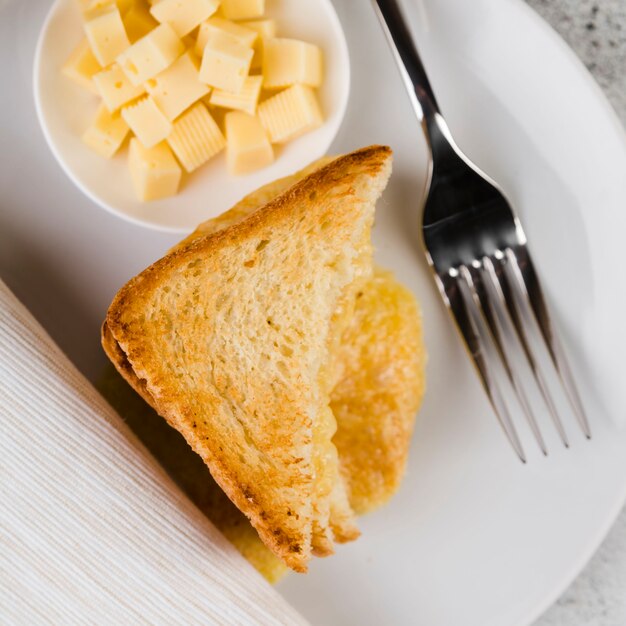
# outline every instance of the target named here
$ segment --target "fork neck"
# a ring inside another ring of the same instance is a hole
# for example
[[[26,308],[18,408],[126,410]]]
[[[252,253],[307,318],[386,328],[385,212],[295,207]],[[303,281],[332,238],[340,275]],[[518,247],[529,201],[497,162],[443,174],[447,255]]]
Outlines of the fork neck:
[[[431,154],[432,165],[436,164],[439,169],[446,169],[453,166],[457,163],[459,158],[466,160],[463,154],[456,144],[451,134],[448,126],[442,115],[438,111],[431,116],[421,118],[421,123]]]
[[[440,115],[440,110],[426,71],[397,0],[372,0],[378,17],[396,60],[416,114],[425,131],[429,131],[432,126],[437,123],[437,115]]]

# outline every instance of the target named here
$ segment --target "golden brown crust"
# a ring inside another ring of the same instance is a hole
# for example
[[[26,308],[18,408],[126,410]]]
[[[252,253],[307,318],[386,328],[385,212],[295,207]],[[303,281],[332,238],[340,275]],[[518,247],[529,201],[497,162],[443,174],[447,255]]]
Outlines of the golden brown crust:
[[[140,380],[135,373],[126,356],[111,333],[105,320],[102,326],[101,333],[101,342],[105,352],[118,371],[131,386],[148,404],[154,408],[154,402],[151,395],[147,390],[145,381]]]
[[[190,235],[174,246],[170,252],[183,248],[192,242],[202,237],[213,233],[238,223],[300,181],[321,168],[329,164],[338,157],[323,157],[301,170],[293,174],[269,183],[247,195],[229,210],[218,216],[202,223]]]
[[[293,220],[295,214],[306,217],[318,196],[327,197],[339,186],[345,190],[345,201],[349,201],[354,193],[352,187],[360,177],[388,176],[391,151],[383,147],[370,147],[340,158],[316,172],[242,221],[196,240],[166,256],[129,282],[116,296],[108,312],[103,329],[103,346],[119,371],[158,411],[173,427],[177,428],[208,465],[213,476],[230,498],[250,519],[265,543],[291,567],[297,571],[305,571],[310,549],[310,531],[300,530],[296,521],[285,527],[285,521],[272,508],[268,498],[254,483],[247,483],[241,474],[236,473],[219,446],[219,428],[204,422],[203,437],[198,436],[195,421],[198,414],[191,400],[169,381],[158,354],[154,353],[144,335],[146,328],[146,306],[155,304],[150,299],[163,284],[185,274],[200,258],[207,277],[219,271],[219,257],[215,251],[243,246],[260,233],[279,229],[280,225]],[[310,489],[311,474],[296,467],[293,471],[291,487],[293,491]],[[305,431],[308,418],[293,405],[294,419]],[[260,395],[261,404],[274,405],[275,399]],[[275,442],[279,449],[288,446],[289,441]],[[285,407],[292,406],[286,397]],[[298,518],[299,512],[288,512]]]

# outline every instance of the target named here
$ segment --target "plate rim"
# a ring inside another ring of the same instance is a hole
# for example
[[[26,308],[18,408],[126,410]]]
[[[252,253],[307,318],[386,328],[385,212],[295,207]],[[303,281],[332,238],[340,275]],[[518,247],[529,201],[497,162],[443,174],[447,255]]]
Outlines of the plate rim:
[[[532,623],[550,608],[582,571],[606,537],[609,532],[626,501],[626,480],[621,494],[615,499],[614,508],[606,517],[605,523],[599,526],[598,532],[590,538],[585,549],[581,551],[577,565],[571,568],[563,578],[561,583],[545,594],[544,601],[533,610],[528,612],[528,618],[519,621],[519,625]],[[522,0],[508,0],[509,5],[523,8],[539,28],[549,34],[550,39],[558,45],[562,52],[564,59],[568,59],[572,66],[578,69],[577,75],[585,76],[585,82],[598,97],[594,98],[598,103],[603,101],[602,107],[611,119],[624,145],[626,146],[626,132],[616,111],[599,85],[581,60],[572,49],[554,29],[534,10]],[[150,228],[170,233],[183,231],[155,228],[152,224]],[[41,55],[35,53],[35,61]],[[140,225],[145,226],[144,222],[138,221]],[[47,136],[46,143],[51,147]],[[134,220],[124,217],[128,222]],[[420,0],[410,0],[415,2]]]
[[[597,552],[615,524],[619,516],[626,505],[626,476],[623,482],[621,491],[615,495],[612,509],[607,514],[604,521],[593,536],[588,539],[586,546],[581,547],[580,554],[576,564],[571,567],[563,576],[559,584],[555,583],[554,588],[546,592],[543,600],[533,610],[529,609],[527,618],[522,618],[518,621],[517,626],[529,626],[543,616],[563,595],[581,574]],[[507,0],[508,4],[525,13],[529,19],[549,37],[560,48],[563,58],[567,60],[585,82],[587,87],[604,110],[607,118],[612,124],[626,151],[626,129],[622,124],[618,114],[605,93],[577,53],[573,49],[557,31],[535,10],[528,4],[522,0]]]

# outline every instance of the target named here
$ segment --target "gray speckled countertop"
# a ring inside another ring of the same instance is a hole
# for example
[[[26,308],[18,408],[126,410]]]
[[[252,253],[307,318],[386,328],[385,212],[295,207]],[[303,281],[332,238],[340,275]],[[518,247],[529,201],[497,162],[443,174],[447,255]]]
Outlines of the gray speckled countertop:
[[[547,20],[563,37],[580,57],[607,95],[624,123],[626,123],[626,0],[526,0],[528,4]]]
[[[525,0],[535,9],[557,30],[578,54],[606,93],[624,124],[626,124],[626,0]],[[560,599],[534,626],[626,626],[626,508],[604,543],[582,573]]]

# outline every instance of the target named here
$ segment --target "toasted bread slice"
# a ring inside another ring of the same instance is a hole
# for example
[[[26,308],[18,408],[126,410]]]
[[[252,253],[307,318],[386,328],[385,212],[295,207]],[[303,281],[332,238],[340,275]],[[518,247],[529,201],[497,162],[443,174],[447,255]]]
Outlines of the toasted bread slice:
[[[354,315],[343,335],[337,356],[338,379],[331,395],[331,406],[337,420],[338,430],[333,440],[338,447],[341,466],[349,487],[350,504],[357,514],[372,511],[387,501],[399,486],[404,471],[414,419],[424,392],[425,357],[419,311],[413,296],[388,272],[378,269],[357,294]],[[109,370],[97,386],[191,498],[242,554],[270,582],[275,583],[286,573],[286,566],[262,543],[253,527],[213,480],[199,458],[200,465],[181,447],[178,434],[161,426],[160,418],[126,388],[122,380]],[[241,220],[297,182],[334,159],[326,157],[295,174],[269,184],[252,193],[225,214],[201,224],[195,232],[176,247],[183,247],[195,239],[222,229]]]
[[[332,507],[339,503],[334,524],[348,536],[357,533],[339,472],[336,449],[331,442],[335,424],[329,405],[329,374],[331,331],[337,313],[359,280],[371,274],[370,232],[375,204],[390,174],[391,154],[388,148],[372,146],[333,161],[241,221],[197,240],[163,258],[127,284],[112,301],[103,329],[103,345],[117,368],[183,436],[208,465],[215,480],[252,523],[267,546],[293,569],[304,572],[312,551],[314,526],[322,537],[327,537]]]
[[[377,270],[356,295],[354,316],[344,334],[338,360],[341,371],[337,384],[331,395],[331,404],[337,420],[338,430],[333,440],[338,448],[341,465],[349,487],[350,503],[357,514],[375,510],[390,498],[399,485],[404,471],[415,414],[423,395],[425,358],[419,312],[413,296],[389,272]],[[98,382],[97,387],[191,499],[254,567],[271,583],[277,582],[287,571],[286,565],[263,544],[255,530],[214,481],[200,458],[188,448],[183,439],[137,396],[111,366]]]

